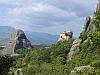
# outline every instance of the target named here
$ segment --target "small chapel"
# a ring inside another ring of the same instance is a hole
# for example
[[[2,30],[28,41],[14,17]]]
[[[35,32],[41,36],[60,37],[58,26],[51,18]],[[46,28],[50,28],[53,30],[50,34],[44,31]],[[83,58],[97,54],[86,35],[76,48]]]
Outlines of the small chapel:
[[[69,31],[65,31],[61,33],[60,32],[60,36],[58,41],[70,40],[68,39],[72,38],[73,34],[73,32]]]

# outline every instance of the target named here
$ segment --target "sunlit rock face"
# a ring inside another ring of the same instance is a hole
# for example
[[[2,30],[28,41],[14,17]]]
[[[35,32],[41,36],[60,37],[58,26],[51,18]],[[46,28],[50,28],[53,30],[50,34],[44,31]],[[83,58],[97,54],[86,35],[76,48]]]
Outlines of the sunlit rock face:
[[[71,48],[68,54],[67,59],[68,61],[72,59],[73,58],[76,53],[77,55],[78,50],[79,52],[79,47],[82,41],[81,39],[77,39],[75,40],[74,40]]]
[[[9,41],[3,51],[3,54],[14,54],[15,53],[17,49],[26,48],[31,48],[31,44],[29,40],[27,38],[24,32],[25,31],[23,31],[19,29],[17,30],[14,32],[13,32]]]
[[[98,2],[97,6],[96,11],[100,10],[100,0],[98,0]]]

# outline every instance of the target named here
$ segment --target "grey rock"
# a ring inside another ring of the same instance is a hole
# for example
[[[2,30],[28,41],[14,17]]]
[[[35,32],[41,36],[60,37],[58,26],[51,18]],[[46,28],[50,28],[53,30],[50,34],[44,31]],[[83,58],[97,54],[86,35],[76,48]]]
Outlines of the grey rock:
[[[74,70],[73,69],[69,75],[77,75],[78,74],[79,75],[80,72],[81,74],[85,72],[90,70],[94,70],[94,67],[92,67],[89,65],[85,66],[83,66],[75,67]]]
[[[31,44],[29,40],[27,38],[25,34],[22,30],[19,29],[17,30],[13,33],[12,34],[10,39],[3,51],[4,56],[6,54],[14,54],[15,53],[17,49],[26,48],[31,48]]]
[[[68,54],[67,59],[68,61],[72,59],[75,54],[79,51],[79,47],[82,40],[81,39],[77,39],[74,41],[69,53]]]
[[[89,31],[90,30],[90,26],[91,18],[89,15],[87,18],[86,16],[86,20],[84,25],[84,29],[85,31]]]
[[[16,70],[14,75],[23,75],[22,69],[20,68]]]
[[[96,11],[100,10],[100,0],[98,0]]]
[[[96,11],[94,12],[93,17],[88,17],[90,16],[86,17],[85,25],[84,23],[85,27],[84,25],[84,30],[87,32],[89,32],[95,29],[95,25],[93,25],[93,20],[94,22],[96,15],[95,17],[95,12],[96,12],[100,10],[100,0],[98,0]]]
[[[86,18],[84,26],[84,30],[85,32],[89,32],[95,29],[95,25],[93,25],[93,22],[95,18],[95,13],[92,18],[90,16],[86,17]]]

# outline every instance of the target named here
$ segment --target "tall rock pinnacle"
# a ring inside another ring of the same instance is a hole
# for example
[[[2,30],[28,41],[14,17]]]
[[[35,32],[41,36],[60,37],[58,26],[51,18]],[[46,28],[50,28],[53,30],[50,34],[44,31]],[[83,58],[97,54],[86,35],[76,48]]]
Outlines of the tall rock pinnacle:
[[[30,42],[27,38],[25,34],[22,30],[19,29],[17,30],[13,33],[12,33],[11,37],[4,50],[3,51],[4,56],[6,54],[14,54],[15,53],[17,49],[26,48],[30,48],[31,47],[31,43]]]

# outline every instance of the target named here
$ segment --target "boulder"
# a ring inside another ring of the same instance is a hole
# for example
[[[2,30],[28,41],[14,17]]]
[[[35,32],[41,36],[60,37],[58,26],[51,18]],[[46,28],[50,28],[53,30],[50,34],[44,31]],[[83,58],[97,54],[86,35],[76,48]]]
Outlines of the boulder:
[[[77,39],[74,41],[69,53],[68,54],[67,59],[68,61],[72,59],[75,54],[79,51],[80,42],[81,44],[82,40],[81,39]]]
[[[27,38],[24,32],[25,31],[23,31],[19,29],[17,30],[13,33],[12,34],[10,39],[3,51],[4,56],[6,54],[14,54],[15,53],[17,49],[26,48],[31,48],[31,44],[29,40]]]
[[[94,73],[93,73],[95,70],[95,68],[90,66],[91,65],[86,65],[88,66],[83,66],[75,67],[74,70],[73,69],[69,75],[82,75],[80,74],[85,75],[85,73],[89,73],[90,75],[94,75]]]
[[[16,70],[14,75],[24,75],[21,68],[20,68]]]

